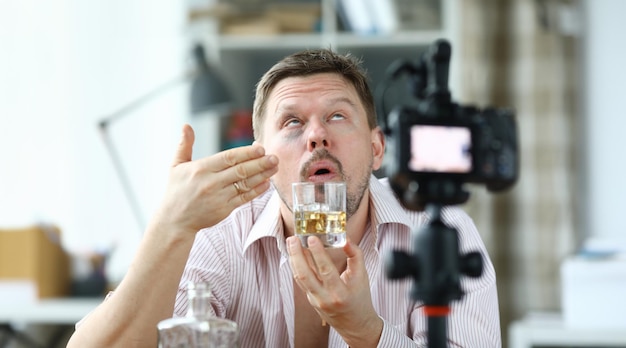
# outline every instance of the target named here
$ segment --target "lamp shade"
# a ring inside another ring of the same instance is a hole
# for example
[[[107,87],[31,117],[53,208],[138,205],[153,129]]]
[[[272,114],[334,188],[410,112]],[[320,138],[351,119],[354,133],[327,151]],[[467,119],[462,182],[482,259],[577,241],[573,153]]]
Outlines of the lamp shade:
[[[195,46],[193,51],[197,66],[197,75],[193,78],[190,96],[191,111],[194,115],[211,110],[222,109],[228,107],[231,101],[231,97],[228,89],[225,83],[217,72],[211,69],[207,61],[204,49],[200,44]]]

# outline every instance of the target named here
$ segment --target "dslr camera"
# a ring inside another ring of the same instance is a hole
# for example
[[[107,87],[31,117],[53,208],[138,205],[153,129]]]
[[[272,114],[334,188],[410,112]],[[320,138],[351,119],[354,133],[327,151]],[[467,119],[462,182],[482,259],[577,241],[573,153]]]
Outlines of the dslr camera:
[[[514,110],[490,107],[482,109],[472,106],[464,106],[453,102],[448,87],[448,73],[452,46],[445,40],[438,40],[427,48],[417,63],[399,61],[391,65],[388,71],[388,78],[394,79],[404,73],[409,74],[410,88],[416,102],[411,106],[403,105],[392,108],[386,120],[383,112],[383,129],[388,139],[388,151],[385,169],[392,188],[408,209],[421,211],[427,203],[447,205],[464,203],[469,197],[469,193],[462,188],[465,183],[483,184],[492,192],[505,190],[513,186],[519,176],[519,158],[517,128]]]

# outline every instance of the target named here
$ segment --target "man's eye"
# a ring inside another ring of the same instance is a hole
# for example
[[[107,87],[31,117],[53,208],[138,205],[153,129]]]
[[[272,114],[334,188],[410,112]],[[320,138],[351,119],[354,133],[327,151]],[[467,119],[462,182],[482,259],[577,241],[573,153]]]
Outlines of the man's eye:
[[[346,117],[341,114],[333,114],[331,117],[331,119],[346,119],[344,118]]]
[[[301,121],[298,119],[292,119],[294,118],[287,120],[284,123],[284,127],[290,127],[297,126],[301,124]]]

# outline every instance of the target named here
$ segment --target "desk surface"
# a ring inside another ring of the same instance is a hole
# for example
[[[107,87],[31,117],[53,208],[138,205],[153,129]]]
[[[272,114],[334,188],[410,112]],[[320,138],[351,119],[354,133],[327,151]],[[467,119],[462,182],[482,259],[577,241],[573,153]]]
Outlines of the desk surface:
[[[560,313],[549,313],[531,313],[521,320],[513,323],[509,328],[509,348],[530,348],[536,346],[554,346],[587,347],[591,346],[614,347],[626,347],[626,330],[622,329],[600,329],[578,328],[571,328],[564,324]]]
[[[103,301],[99,298],[56,298],[54,299],[45,299],[32,303],[8,303],[4,302],[0,304],[0,322],[39,324],[75,324]]]

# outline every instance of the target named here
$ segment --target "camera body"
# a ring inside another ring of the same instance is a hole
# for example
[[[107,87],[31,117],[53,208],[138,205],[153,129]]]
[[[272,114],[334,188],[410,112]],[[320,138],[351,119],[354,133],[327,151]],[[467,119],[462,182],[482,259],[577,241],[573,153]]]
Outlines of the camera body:
[[[387,134],[389,138],[386,168],[391,184],[397,194],[415,191],[418,206],[430,202],[445,204],[457,204],[462,203],[468,198],[461,189],[462,184],[467,183],[485,184],[489,191],[500,191],[510,188],[517,180],[519,168],[518,158],[517,131],[514,112],[509,109],[500,109],[490,108],[482,110],[472,107],[462,107],[451,103],[443,108],[439,107],[436,117],[429,113],[427,106],[421,108],[397,107],[390,113]]]
[[[409,88],[415,98],[391,110],[388,115],[382,110],[382,127],[388,139],[387,154],[385,168],[391,187],[407,208],[414,210],[423,210],[426,204],[450,205],[464,203],[470,195],[462,186],[466,183],[484,184],[489,191],[500,191],[510,188],[517,181],[519,170],[519,157],[517,127],[514,110],[492,107],[481,109],[472,106],[464,106],[453,102],[448,87],[448,72],[452,46],[445,40],[438,40],[423,53],[417,63],[398,61],[388,69],[388,77],[393,80],[403,73],[409,74]],[[379,91],[380,104],[384,104],[384,90],[389,86],[387,81]]]

